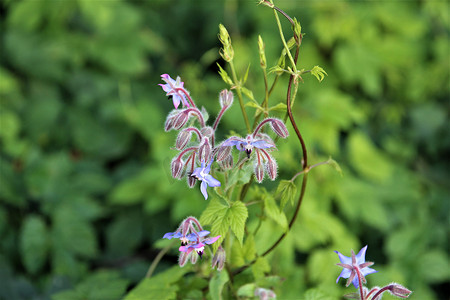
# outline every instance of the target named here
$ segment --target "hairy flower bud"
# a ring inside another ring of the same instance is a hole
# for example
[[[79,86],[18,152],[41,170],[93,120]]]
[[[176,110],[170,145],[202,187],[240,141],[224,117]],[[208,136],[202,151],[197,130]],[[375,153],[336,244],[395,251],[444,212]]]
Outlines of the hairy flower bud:
[[[227,90],[228,89],[225,89],[221,91],[219,96],[219,100],[221,107],[225,107],[224,106],[228,107],[232,105],[234,98],[234,96],[232,92]]]
[[[264,169],[263,164],[259,163],[257,163],[256,162],[254,171],[257,182],[260,183],[263,181],[264,177]]]
[[[202,162],[207,162],[210,160],[211,152],[211,146],[208,138],[206,137],[204,137],[201,144],[200,145],[198,150],[199,160]]]
[[[405,298],[409,297],[409,295],[413,292],[401,285],[396,283],[391,283],[391,284],[387,286],[387,290],[393,295],[398,297]]]
[[[172,160],[171,165],[171,169],[172,177],[177,179],[181,178],[182,172],[184,167],[184,163],[180,158],[176,157]]]
[[[271,126],[273,131],[279,136],[282,138],[285,138],[289,136],[289,133],[285,125],[281,120],[277,119],[273,119],[271,122]]]
[[[265,165],[267,174],[272,181],[277,177],[277,164],[274,158],[268,154],[268,158],[267,161]]]
[[[175,110],[172,110],[168,115],[165,122],[165,130],[166,132],[171,130],[172,128],[173,130],[173,122],[176,116],[178,115],[179,111]]]
[[[217,265],[217,271],[221,271],[223,269],[226,258],[226,253],[224,249],[220,246],[219,247],[216,252],[212,259],[212,268],[216,267]]]
[[[194,252],[191,252],[190,254],[190,258],[191,264],[195,264],[197,262],[199,255],[193,255]]]
[[[265,49],[265,45],[260,35],[258,37],[258,44],[260,60],[260,64],[263,69],[265,69],[267,65],[266,62]]]
[[[213,136],[214,135],[214,131],[212,127],[208,126],[201,128],[201,134],[206,137],[209,138]]]
[[[182,267],[186,264],[188,258],[188,254],[185,252],[180,252],[178,262],[179,266]]]
[[[178,135],[176,141],[175,146],[177,150],[181,150],[184,149],[184,148],[190,140],[192,135],[192,132],[188,130],[182,130]]]
[[[226,159],[231,153],[231,147],[225,146],[220,146],[217,152],[216,159],[219,163],[220,162]]]
[[[276,294],[271,290],[262,288],[256,288],[254,292],[254,295],[260,298],[258,299],[261,300],[265,300],[274,299],[276,298]]]
[[[177,130],[181,129],[187,122],[189,118],[189,112],[187,112],[186,110],[181,112],[174,118],[173,123],[173,128]]]
[[[222,170],[228,170],[232,168],[233,166],[233,157],[230,153],[224,160],[220,162],[218,162]]]

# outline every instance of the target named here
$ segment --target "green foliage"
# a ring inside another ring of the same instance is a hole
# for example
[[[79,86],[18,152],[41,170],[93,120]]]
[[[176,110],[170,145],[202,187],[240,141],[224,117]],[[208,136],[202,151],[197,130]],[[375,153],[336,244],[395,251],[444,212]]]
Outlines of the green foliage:
[[[2,54],[0,58],[0,255],[0,299],[226,299],[236,296],[252,298],[255,287],[272,288],[280,299],[336,299],[349,291],[334,283],[340,271],[334,249],[346,253],[368,244],[367,257],[379,272],[368,276],[369,287],[396,281],[412,289],[417,300],[446,298],[444,287],[450,277],[448,269],[448,196],[449,168],[447,156],[449,145],[448,115],[449,75],[448,37],[449,29],[448,4],[442,1],[382,2],[363,3],[348,1],[301,4],[280,0],[274,3],[295,18],[294,31],[303,34],[298,70],[310,70],[311,75],[300,81],[293,113],[307,146],[309,165],[324,163],[346,174],[342,178],[330,167],[319,165],[309,171],[307,188],[297,220],[281,244],[269,256],[259,257],[287,230],[299,192],[302,173],[291,183],[291,177],[301,171],[301,156],[293,128],[288,125],[290,138],[277,141],[278,150],[271,153],[277,160],[279,176],[275,182],[265,181],[259,190],[253,182],[246,196],[240,199],[242,185],[252,180],[253,164],[228,172],[222,186],[204,202],[196,185],[193,190],[169,176],[175,135],[162,129],[165,116],[173,107],[159,87],[160,74],[180,75],[199,106],[205,106],[213,117],[218,112],[217,95],[221,89],[240,86],[248,111],[284,118],[289,58],[281,45],[271,9],[248,1],[220,1],[194,6],[188,1],[81,1],[2,1]],[[152,278],[143,278],[159,250],[162,234],[175,230],[183,217],[197,215],[207,231],[222,236],[212,247],[231,242],[226,256],[232,270],[256,260],[250,269],[231,278],[226,270],[210,270],[210,252],[192,268],[176,266],[176,246],[165,255]],[[220,123],[219,138],[228,136],[232,130],[244,137],[246,128],[236,100]],[[234,60],[238,83],[220,58],[217,20],[223,20],[233,43],[221,52]],[[280,16],[288,46],[292,53],[296,45],[287,21]],[[264,54],[269,74],[264,74],[258,52],[258,35],[264,38]],[[270,83],[277,80],[266,108],[263,104],[266,92],[264,75]]]

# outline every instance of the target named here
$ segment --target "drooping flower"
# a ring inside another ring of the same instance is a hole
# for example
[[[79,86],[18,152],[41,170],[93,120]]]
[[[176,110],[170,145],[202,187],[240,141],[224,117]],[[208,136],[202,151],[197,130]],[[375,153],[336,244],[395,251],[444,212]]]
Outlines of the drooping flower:
[[[212,259],[212,263],[211,263],[213,270],[217,265],[217,270],[220,271],[223,269],[225,263],[226,257],[226,253],[222,246],[219,246],[215,254]]]
[[[263,149],[275,147],[275,144],[274,144],[263,139],[254,138],[253,135],[248,135],[245,139],[233,136],[228,139],[224,142],[223,142],[221,146],[224,147],[236,146],[236,148],[240,151],[245,151],[247,155],[247,157],[249,157],[253,150],[253,148]]]
[[[357,255],[355,255],[354,251],[351,252],[351,257],[347,257],[337,251],[333,252],[337,253],[341,262],[336,265],[340,266],[344,268],[338,277],[336,283],[338,282],[340,278],[348,278],[346,286],[349,286],[352,282],[356,289],[359,287],[359,283],[358,274],[360,274],[362,282],[366,283],[365,276],[378,271],[368,267],[374,264],[373,262],[365,262],[365,254],[367,249],[367,245],[361,249]]]
[[[195,243],[190,243],[187,245],[178,247],[180,252],[185,252],[188,254],[194,250],[196,250],[196,251],[200,257],[202,257],[204,250],[205,244],[211,244],[218,240],[220,237],[221,236],[217,236],[215,237],[211,237],[204,239],[199,239],[199,242]]]
[[[173,103],[176,110],[181,102],[184,106],[188,107],[190,106],[186,98],[185,92],[186,94],[187,92],[184,87],[184,82],[181,82],[181,77],[177,76],[176,80],[172,79],[168,74],[162,74],[161,76],[162,80],[166,82],[166,84],[159,84],[163,89],[166,93],[167,96],[172,97]]]
[[[221,186],[221,182],[214,178],[209,174],[213,160],[211,160],[205,168],[205,163],[203,160],[201,163],[201,167],[196,168],[192,173],[190,176],[195,178],[198,180],[202,181],[200,188],[201,191],[206,201],[208,197],[207,190],[207,186],[216,187]]]

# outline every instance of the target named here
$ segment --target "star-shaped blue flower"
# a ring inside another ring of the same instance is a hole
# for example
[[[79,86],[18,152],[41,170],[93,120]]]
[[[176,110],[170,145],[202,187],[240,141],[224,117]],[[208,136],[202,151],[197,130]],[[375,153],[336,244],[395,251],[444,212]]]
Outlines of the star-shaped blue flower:
[[[236,146],[236,148],[240,151],[245,151],[248,157],[250,157],[251,151],[252,153],[253,148],[263,149],[275,147],[275,145],[268,142],[262,139],[255,139],[252,135],[248,135],[245,139],[233,136],[228,139],[223,143],[222,144],[223,147]]]
[[[172,98],[175,109],[177,109],[180,103],[181,102],[185,106],[189,107],[189,103],[186,99],[186,95],[180,90],[185,90],[184,87],[184,82],[181,82],[181,80],[179,76],[177,76],[176,80],[172,79],[168,74],[164,74],[162,75],[161,76],[162,80],[166,82],[166,84],[159,84],[163,89],[166,93],[167,96],[171,96]]]
[[[356,256],[353,251],[351,257],[347,257],[337,251],[333,252],[337,253],[341,262],[336,265],[340,266],[344,268],[335,282],[337,283],[341,277],[344,278],[348,278],[346,286],[349,286],[352,282],[356,289],[359,286],[358,273],[360,273],[362,278],[361,279],[362,282],[366,282],[365,277],[367,275],[378,271],[368,267],[374,264],[371,262],[365,262],[365,254],[367,249],[367,245],[362,248]]]
[[[196,168],[192,173],[190,176],[202,181],[200,188],[201,191],[206,201],[208,197],[207,190],[207,186],[216,187],[221,186],[221,184],[218,180],[214,178],[209,174],[213,160],[212,159],[206,167],[205,166],[205,162],[201,162],[201,167]]]

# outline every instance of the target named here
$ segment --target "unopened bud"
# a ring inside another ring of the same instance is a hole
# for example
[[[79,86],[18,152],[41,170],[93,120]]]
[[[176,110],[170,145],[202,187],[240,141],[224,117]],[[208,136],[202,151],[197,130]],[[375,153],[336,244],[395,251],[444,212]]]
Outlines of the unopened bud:
[[[276,294],[271,290],[262,288],[256,288],[254,294],[255,296],[259,297],[259,300],[267,300],[276,298]]]
[[[207,137],[204,137],[203,140],[198,149],[199,160],[202,162],[207,162],[210,160],[211,152],[211,146]]]
[[[285,138],[289,136],[289,133],[285,125],[281,120],[277,119],[273,119],[271,122],[271,126],[273,131],[279,136],[282,138]]]
[[[403,298],[405,298],[409,297],[412,292],[408,289],[399,284],[395,283],[393,283],[388,286],[388,291],[395,296]]]
[[[183,172],[184,165],[183,161],[177,157],[176,157],[172,160],[171,165],[171,169],[172,177],[177,179],[181,178],[182,170]]]
[[[218,162],[222,170],[228,170],[232,168],[233,166],[233,157],[230,153],[223,161]]]
[[[224,47],[219,50],[219,53],[224,60],[228,62],[232,61],[234,56],[234,51],[231,44],[231,39],[226,28],[221,24],[219,24],[219,39],[223,46]]]
[[[225,90],[222,90],[219,96],[219,99],[221,107],[225,107],[224,106],[228,107],[232,105],[234,98],[234,96],[232,92],[227,90],[228,89],[223,89]]]
[[[188,130],[181,130],[177,137],[175,146],[177,150],[181,150],[184,149],[184,148],[190,140],[192,135],[192,132]]]
[[[226,258],[226,253],[224,249],[220,246],[219,247],[216,252],[212,259],[212,268],[216,267],[217,265],[217,270],[220,271],[223,269]]]
[[[256,162],[254,171],[256,179],[257,180],[259,184],[260,183],[263,181],[264,177],[264,168],[262,164],[261,163],[257,163]]]
[[[231,147],[227,146],[220,146],[217,152],[216,159],[219,163],[220,162],[226,159],[231,153]]]
[[[268,174],[269,178],[273,181],[277,176],[277,164],[274,158],[269,155],[269,159],[267,161],[265,165],[267,174]]]
[[[172,128],[173,130],[173,122],[176,116],[176,115],[180,112],[176,110],[172,110],[168,115],[165,122],[165,130],[166,132],[171,130]]]
[[[188,120],[189,116],[189,112],[183,111],[182,111],[174,118],[173,123],[173,128],[177,130],[181,129],[186,123]]]
[[[188,256],[186,253],[187,252],[180,252],[178,262],[179,266],[182,267],[186,264]]]
[[[201,134],[206,137],[208,138],[212,137],[212,136],[214,133],[214,131],[212,127],[208,126],[201,128]]]
[[[260,60],[260,64],[263,69],[265,69],[267,65],[266,62],[265,50],[265,46],[263,41],[260,35],[258,37],[258,44]]]
[[[199,256],[198,255],[194,255],[194,252],[189,253],[191,254],[190,257],[191,264],[195,264],[197,261]]]

